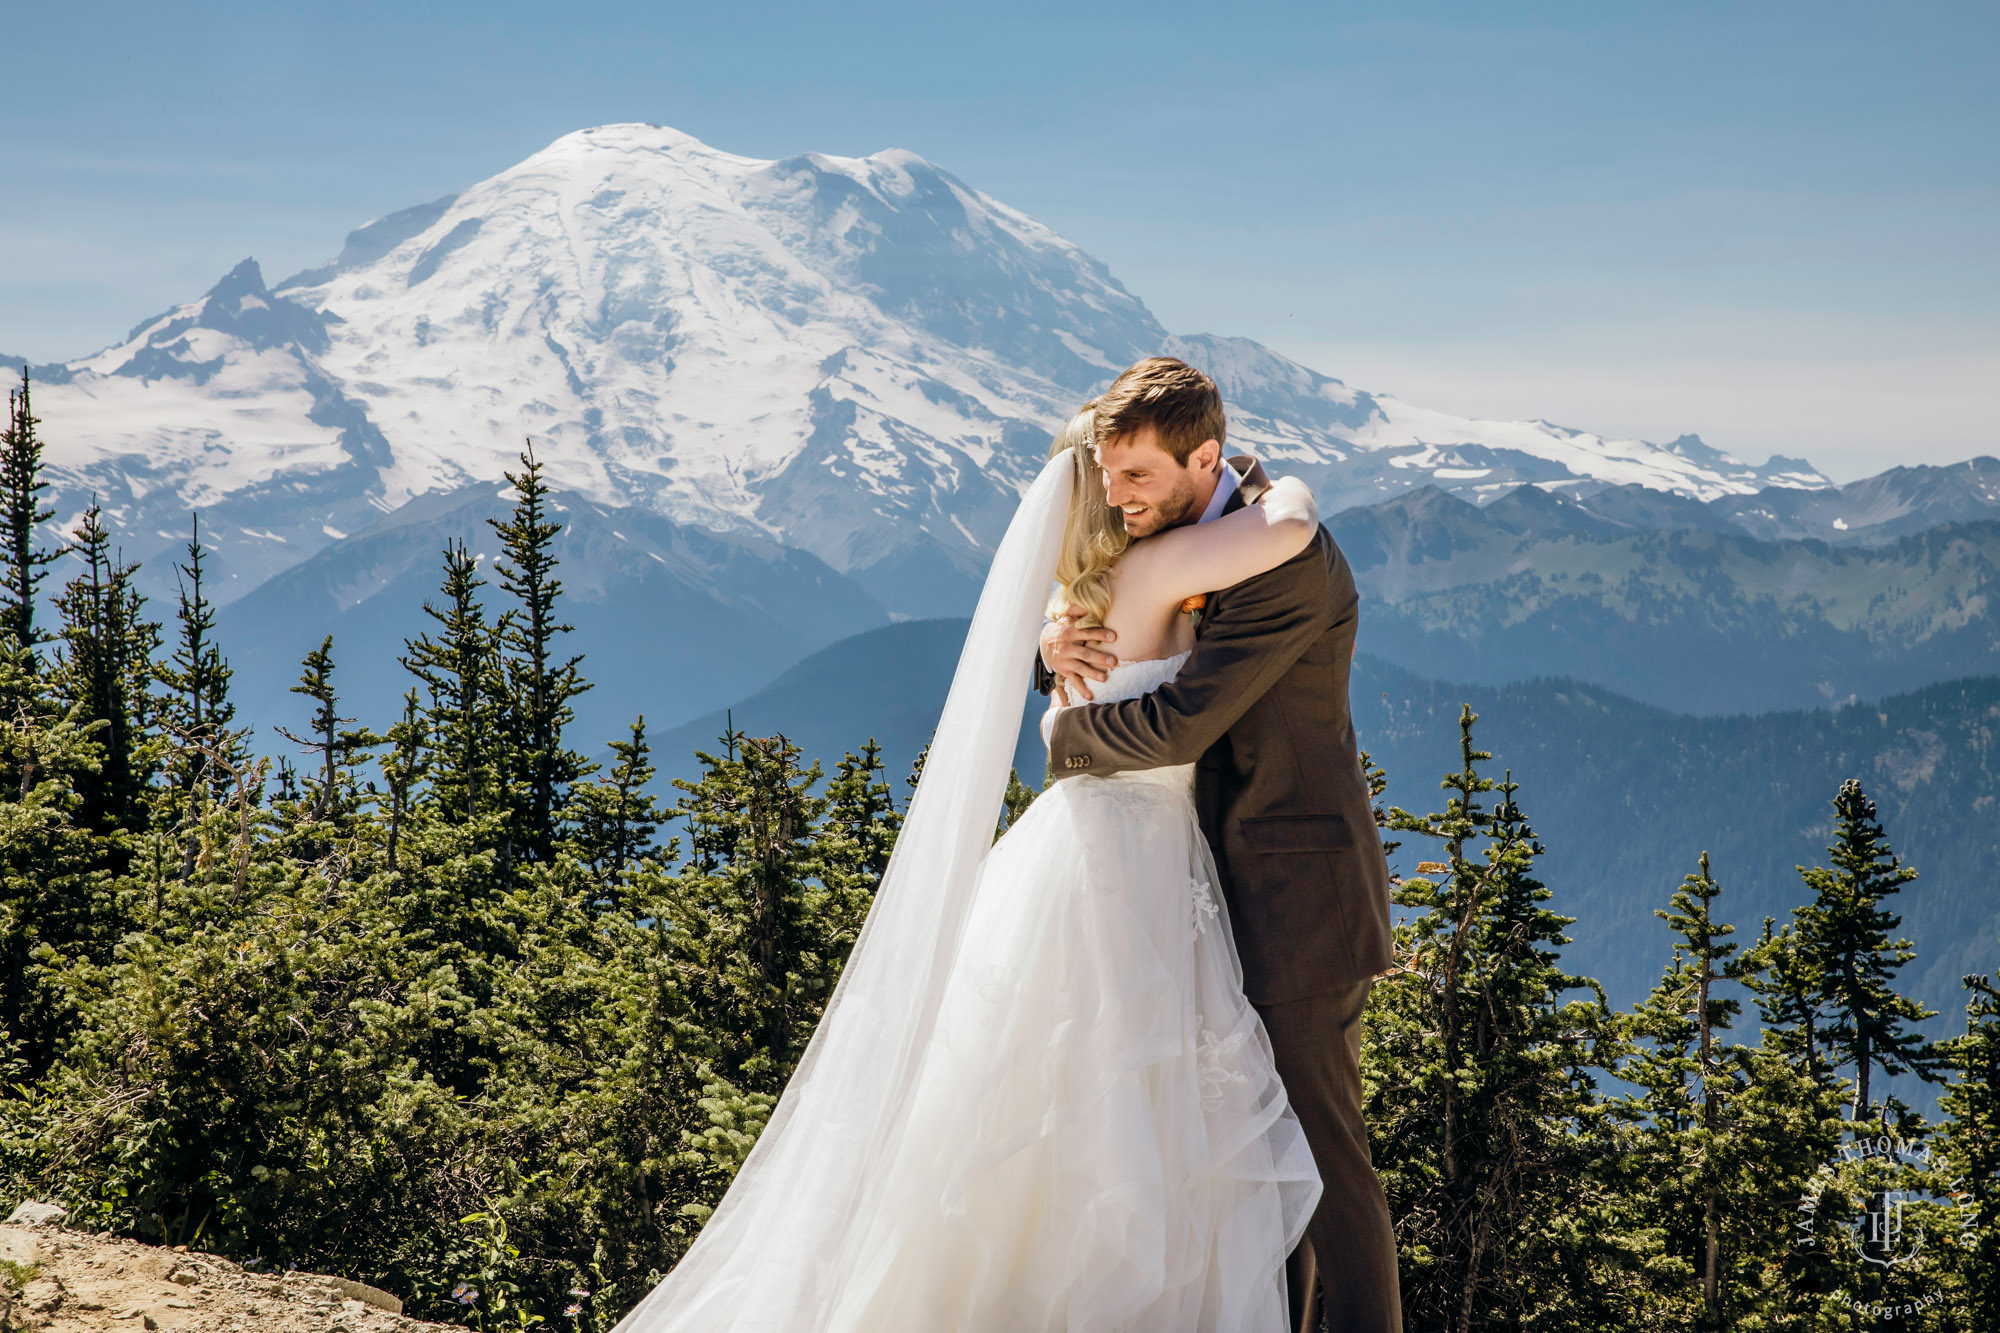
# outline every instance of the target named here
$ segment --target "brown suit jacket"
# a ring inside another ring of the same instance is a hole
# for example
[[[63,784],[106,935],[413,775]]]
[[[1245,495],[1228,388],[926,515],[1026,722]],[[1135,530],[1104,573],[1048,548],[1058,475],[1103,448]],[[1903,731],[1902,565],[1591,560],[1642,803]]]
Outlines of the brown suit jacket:
[[[1061,778],[1194,763],[1199,822],[1216,856],[1249,998],[1260,1004],[1284,1003],[1358,982],[1388,969],[1392,960],[1387,868],[1351,722],[1348,690],[1358,616],[1358,595],[1350,567],[1324,526],[1304,552],[1277,568],[1209,596],[1192,654],[1175,679],[1140,698],[1062,710],[1051,734],[1052,770]],[[1224,512],[1260,498],[1270,485],[1256,459],[1228,459],[1243,480]]]

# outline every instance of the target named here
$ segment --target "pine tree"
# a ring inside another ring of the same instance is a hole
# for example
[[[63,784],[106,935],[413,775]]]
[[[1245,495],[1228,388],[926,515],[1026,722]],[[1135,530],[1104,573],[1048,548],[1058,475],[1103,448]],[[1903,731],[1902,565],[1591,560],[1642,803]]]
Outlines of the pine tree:
[[[1902,920],[1882,904],[1917,876],[1893,854],[1874,806],[1856,780],[1844,781],[1835,799],[1835,839],[1828,849],[1834,868],[1798,868],[1815,901],[1797,910],[1798,946],[1818,984],[1818,997],[1828,1017],[1821,1036],[1829,1050],[1838,1053],[1837,1067],[1853,1069],[1854,1091],[1850,1119],[1858,1128],[1873,1108],[1871,1072],[1879,1067],[1885,1075],[1913,1073],[1926,1081],[1939,1082],[1942,1056],[1914,1025],[1936,1014],[1894,989],[1895,974],[1916,955],[1909,941],[1890,938]]]
[[[1414,913],[1398,930],[1399,969],[1372,997],[1365,1061],[1377,1164],[1399,1225],[1406,1317],[1414,1326],[1451,1329],[1598,1328],[1610,1320],[1600,1216],[1607,1205],[1575,1128],[1595,1105],[1591,1070],[1609,1065],[1616,1034],[1600,989],[1558,967],[1568,919],[1546,909],[1548,891],[1533,874],[1542,850],[1522,812],[1511,777],[1497,784],[1477,770],[1491,755],[1474,748],[1470,708],[1461,714],[1461,767],[1442,783],[1451,794],[1444,812],[1419,817],[1391,808],[1389,827],[1439,842],[1443,860],[1419,865],[1420,876],[1401,882],[1395,901]],[[1501,799],[1490,808],[1479,798],[1494,790]],[[1582,988],[1590,998],[1563,999]]]
[[[1739,1089],[1740,1070],[1722,1049],[1719,1034],[1729,1031],[1740,1011],[1739,1001],[1716,994],[1718,983],[1740,982],[1750,969],[1746,960],[1733,956],[1738,946],[1722,941],[1735,931],[1733,925],[1714,921],[1711,908],[1721,888],[1711,876],[1708,853],[1702,852],[1699,873],[1688,877],[1673,899],[1670,910],[1656,912],[1683,938],[1676,954],[1684,952],[1692,973],[1694,1017],[1698,1037],[1693,1073],[1698,1085],[1701,1130],[1711,1146],[1720,1134],[1724,1103]],[[1722,1182],[1712,1162],[1703,1162],[1701,1189],[1703,1225],[1702,1290],[1709,1323],[1719,1327],[1722,1320],[1721,1278]]]
[[[1968,993],[1966,1032],[1949,1043],[1945,1053],[1954,1075],[1939,1104],[1946,1120],[1936,1140],[1939,1192],[1952,1200],[1957,1217],[1952,1219],[1951,1252],[1968,1333],[2000,1333],[2000,1299],[1995,1299],[1996,1281],[2000,1279],[2000,988],[1994,977],[1973,975],[1963,978]]]
[[[428,775],[431,760],[430,737],[426,718],[420,706],[417,690],[413,688],[404,695],[404,708],[399,719],[384,736],[390,750],[380,764],[388,794],[388,824],[385,834],[385,859],[390,872],[398,871],[399,845],[415,804],[416,790]]]
[[[812,791],[821,778],[818,764],[800,768],[798,747],[782,736],[753,738],[728,734],[724,754],[699,753],[706,771],[700,781],[675,780],[683,794],[676,807],[687,826],[689,858],[668,888],[675,928],[667,937],[679,949],[685,993],[714,1040],[713,1065],[732,1085],[750,1092],[777,1094],[802,1051],[851,946],[846,912],[828,911],[830,890],[824,883],[815,833],[828,803]]]
[[[67,584],[55,603],[63,624],[54,676],[59,695],[87,721],[100,724],[93,734],[104,753],[99,771],[83,785],[80,817],[86,826],[105,832],[119,827],[135,835],[146,826],[146,791],[160,747],[148,738],[155,712],[153,655],[160,638],[160,626],[143,618],[144,599],[132,584],[137,567],[116,558],[99,507],[92,505],[73,534],[72,553],[83,561],[85,570]],[[121,867],[127,854],[113,851]]]
[[[1802,943],[1797,926],[1791,922],[1778,928],[1774,918],[1766,917],[1757,949],[1766,971],[1751,980],[1764,1026],[1798,1067],[1824,1086],[1834,1087],[1836,1076],[1826,1050],[1823,1031],[1825,1019],[1821,1005],[1824,983],[1815,954]]]
[[[1656,910],[1678,937],[1661,981],[1625,1022],[1633,1050],[1618,1072],[1638,1090],[1615,1104],[1611,1114],[1625,1128],[1609,1152],[1635,1210],[1621,1229],[1633,1259],[1653,1289],[1655,1322],[1726,1329],[1812,1285],[1799,1270],[1811,1260],[1792,1245],[1796,1206],[1808,1178],[1838,1142],[1835,1102],[1768,1037],[1752,1047],[1730,1040],[1742,1005],[1724,990],[1753,983],[1768,960],[1758,945],[1738,954],[1731,925],[1714,914],[1721,889],[1703,852],[1698,873],[1687,876],[1666,910]],[[1690,1287],[1699,1292],[1698,1308],[1685,1307]],[[1786,1327],[1811,1328],[1811,1317],[1804,1317]],[[1647,1237],[1661,1238],[1657,1252],[1648,1247]]]
[[[890,860],[902,817],[896,808],[877,743],[871,737],[858,755],[849,751],[838,764],[825,792],[827,802],[819,836],[820,878],[828,892],[824,910],[829,948],[844,957],[858,936]]]
[[[549,491],[531,446],[520,455],[522,471],[505,473],[517,496],[508,520],[488,520],[502,542],[503,555],[496,565],[502,587],[516,602],[502,617],[498,630],[507,685],[501,718],[509,743],[508,770],[515,805],[512,829],[518,854],[531,862],[546,862],[552,857],[560,835],[558,818],[571,784],[594,771],[594,764],[564,745],[563,731],[574,715],[571,701],[590,687],[580,673],[581,654],[558,660],[557,637],[574,629],[557,617],[561,589],[553,543],[562,526],[549,517]]]
[[[165,767],[172,799],[168,813],[188,826],[183,849],[182,879],[192,875],[199,841],[198,821],[207,804],[229,799],[236,772],[247,762],[243,735],[230,729],[236,713],[228,694],[233,672],[214,640],[216,609],[204,589],[204,556],[196,514],[187,548],[187,563],[175,566],[179,591],[176,613],[177,638],[171,653],[154,667],[156,679],[167,691],[158,711],[170,750]]]
[[[588,869],[602,907],[617,906],[628,871],[653,850],[656,836],[666,817],[646,789],[655,773],[645,735],[645,718],[641,714],[631,726],[629,739],[610,743],[615,759],[610,771],[593,782],[573,785],[566,820],[570,830],[565,849]]]
[[[319,768],[318,778],[307,780],[306,790],[312,804],[305,814],[306,824],[338,818],[352,812],[356,797],[356,785],[352,770],[356,760],[384,741],[368,729],[343,726],[357,719],[339,716],[337,698],[333,682],[332,636],[303,658],[301,680],[290,691],[305,696],[315,704],[310,720],[311,734],[305,737],[279,726],[278,733],[315,757]]]
[[[12,1082],[30,1082],[43,1076],[56,1062],[76,1017],[60,980],[71,959],[104,957],[125,926],[103,838],[82,819],[79,791],[95,781],[103,753],[93,736],[101,727],[60,707],[20,651],[0,652],[0,697],[17,701],[11,715],[0,720],[0,1051],[7,1047],[22,1066]]]
[[[825,818],[826,833],[843,844],[842,859],[863,882],[870,896],[887,868],[901,821],[890,788],[882,776],[885,771],[879,744],[871,737],[857,754],[849,751],[838,764],[826,790],[828,805]]]
[[[40,501],[49,484],[41,478],[42,444],[35,430],[40,421],[32,413],[29,371],[23,366],[19,389],[10,391],[6,427],[0,431],[0,544],[4,544],[5,575],[0,577],[0,641],[10,640],[17,649],[30,653],[50,637],[35,630],[37,590],[48,574],[45,567],[60,557],[61,549],[45,549],[36,542],[36,529],[56,512]]]
[[[437,629],[406,642],[401,664],[418,679],[426,694],[424,716],[427,739],[426,769],[430,799],[445,818],[464,825],[499,807],[503,800],[500,748],[496,739],[502,688],[496,636],[478,600],[478,561],[461,542],[450,542],[443,549],[442,607],[426,601],[422,607]]]

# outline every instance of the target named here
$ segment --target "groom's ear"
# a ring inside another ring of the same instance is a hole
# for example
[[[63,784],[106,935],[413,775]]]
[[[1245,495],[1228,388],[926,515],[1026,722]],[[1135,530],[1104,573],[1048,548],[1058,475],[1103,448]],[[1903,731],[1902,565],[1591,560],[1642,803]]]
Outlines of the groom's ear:
[[[1222,447],[1220,442],[1212,438],[1205,441],[1189,454],[1186,465],[1195,470],[1206,473],[1214,473],[1217,469],[1222,457]]]

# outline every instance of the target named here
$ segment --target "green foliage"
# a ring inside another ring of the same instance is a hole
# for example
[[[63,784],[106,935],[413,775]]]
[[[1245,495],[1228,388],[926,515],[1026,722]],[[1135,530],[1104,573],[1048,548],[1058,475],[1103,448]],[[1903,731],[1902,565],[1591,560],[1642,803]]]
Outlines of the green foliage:
[[[552,860],[558,838],[559,809],[568,786],[590,772],[593,765],[563,743],[563,729],[573,718],[572,700],[590,688],[579,672],[580,654],[558,660],[557,637],[573,630],[556,613],[562,584],[555,577],[554,541],[561,528],[549,515],[549,492],[531,446],[520,455],[522,471],[504,474],[516,493],[515,507],[507,521],[488,520],[501,540],[502,555],[495,565],[502,587],[516,603],[503,613],[493,633],[509,703],[497,715],[508,747],[507,786],[512,806],[509,852],[539,863]]]
[[[37,589],[48,573],[44,567],[58,559],[61,552],[44,548],[36,540],[36,528],[55,516],[54,510],[40,501],[49,484],[40,477],[42,443],[36,431],[39,421],[32,413],[30,376],[24,365],[18,389],[9,391],[6,424],[0,431],[0,541],[5,553],[5,581],[0,586],[0,634],[17,648],[31,651],[48,638],[36,629]]]
[[[1850,1118],[1858,1125],[1872,1112],[1871,1073],[1877,1066],[1886,1074],[1909,1073],[1936,1082],[1942,1057],[1913,1025],[1936,1015],[1894,989],[1895,974],[1916,956],[1910,941],[1891,938],[1902,920],[1882,904],[1917,876],[1892,853],[1874,806],[1855,779],[1843,783],[1835,799],[1835,841],[1828,849],[1834,867],[1798,868],[1815,899],[1797,911],[1796,944],[1802,976],[1810,978],[1808,995],[1826,1015],[1820,1034],[1835,1067],[1853,1069],[1854,1091]]]
[[[1940,1220],[1941,1245],[1956,1289],[1986,1296],[1962,1310],[1957,1327],[1972,1333],[2000,1333],[2000,1303],[1990,1298],[2000,1274],[2000,987],[1993,976],[1967,976],[1966,1032],[1946,1045],[1944,1053],[1952,1074],[1940,1104],[1946,1120],[1935,1135],[1935,1170],[1928,1184],[1933,1195],[1950,1200],[1952,1216]]]
[[[1550,894],[1533,874],[1539,846],[1508,780],[1496,783],[1478,770],[1491,756],[1473,746],[1473,713],[1461,715],[1461,767],[1442,781],[1449,795],[1444,812],[1418,816],[1391,808],[1387,827],[1437,843],[1440,857],[1397,886],[1395,901],[1410,914],[1396,932],[1400,967],[1371,997],[1365,1060],[1376,1159],[1397,1225],[1407,1318],[1414,1326],[1467,1329],[1604,1327],[1620,1303],[1596,1220],[1610,1203],[1593,1174],[1587,1133],[1597,1113],[1592,1070],[1605,1068],[1613,1055],[1613,1020],[1595,983],[1563,973],[1558,962],[1568,920],[1542,906]]]
[[[1797,1209],[1812,1176],[1839,1143],[1838,1098],[1769,1031],[1751,1046],[1732,1039],[1743,987],[1757,980],[1775,953],[1769,940],[1739,954],[1732,925],[1715,915],[1721,891],[1704,852],[1697,873],[1688,875],[1666,909],[1656,912],[1674,931],[1673,953],[1655,989],[1623,1022],[1629,1047],[1618,1073],[1633,1090],[1610,1105],[1606,1162],[1618,1184],[1624,1236],[1642,1310],[1649,1321],[1687,1328],[1816,1328],[1817,1293],[1832,1287],[1822,1254],[1795,1245]]]

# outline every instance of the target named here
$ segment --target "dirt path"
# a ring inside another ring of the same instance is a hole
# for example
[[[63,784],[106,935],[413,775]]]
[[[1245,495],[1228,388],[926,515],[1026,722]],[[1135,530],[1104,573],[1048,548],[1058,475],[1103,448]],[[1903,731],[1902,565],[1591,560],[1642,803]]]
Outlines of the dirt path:
[[[0,1330],[45,1333],[142,1333],[146,1330],[187,1330],[191,1333],[436,1333],[447,1327],[403,1317],[395,1297],[343,1279],[295,1272],[283,1275],[246,1272],[228,1259],[70,1231],[46,1224],[32,1226],[0,1223]]]

